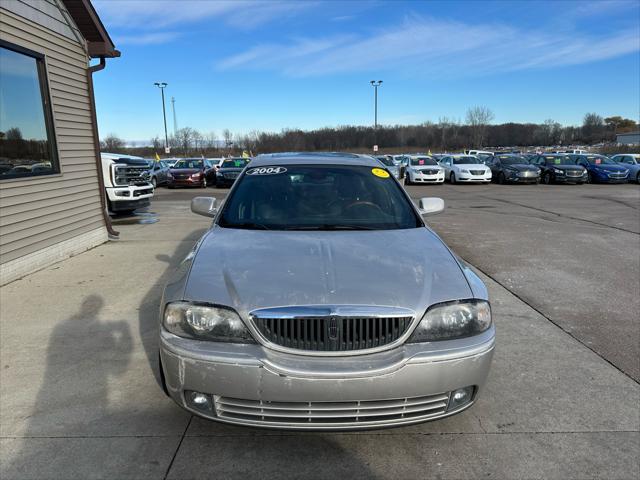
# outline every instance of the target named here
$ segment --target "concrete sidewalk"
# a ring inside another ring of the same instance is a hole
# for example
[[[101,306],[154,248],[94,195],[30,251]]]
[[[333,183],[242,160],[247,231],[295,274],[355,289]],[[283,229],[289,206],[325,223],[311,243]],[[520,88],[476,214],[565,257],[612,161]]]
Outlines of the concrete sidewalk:
[[[328,434],[279,432],[233,427],[193,418],[164,396],[157,380],[157,315],[161,289],[168,275],[210,223],[207,219],[189,214],[187,201],[155,201],[158,223],[119,225],[124,240],[107,244],[0,288],[0,478],[110,478],[258,478],[281,477],[306,478],[559,478],[639,478],[640,386],[493,281],[488,281],[498,333],[498,347],[487,387],[476,406],[460,415],[441,421],[404,428],[363,433]]]

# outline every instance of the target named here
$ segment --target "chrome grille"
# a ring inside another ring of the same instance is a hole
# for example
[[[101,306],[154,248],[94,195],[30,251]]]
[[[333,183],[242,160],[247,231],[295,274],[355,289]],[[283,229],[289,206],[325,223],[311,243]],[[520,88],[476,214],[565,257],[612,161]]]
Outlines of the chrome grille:
[[[469,170],[472,175],[482,175],[486,172],[483,170]]]
[[[425,169],[421,170],[421,173],[429,175],[433,175],[438,173],[438,170],[428,169]]]
[[[121,165],[115,165],[114,182],[117,185],[131,185],[142,186],[147,185],[149,176],[148,167]]]
[[[223,177],[229,179],[233,179],[237,178],[239,174],[235,172],[231,172],[233,173],[223,173]]]
[[[566,175],[572,177],[578,177],[582,176],[582,171],[578,170],[566,170]]]
[[[287,424],[287,426],[307,426],[311,424],[322,424],[328,427],[334,425],[343,427],[347,424],[361,425],[366,424],[374,425],[404,419],[426,419],[446,413],[449,397],[449,392],[436,395],[379,400],[336,402],[276,402],[260,400],[249,400],[218,396],[214,396],[215,413],[219,418],[234,421],[250,422],[258,424]]]
[[[394,342],[408,329],[413,317],[356,317],[320,316],[318,317],[276,318],[262,317],[253,319],[256,327],[269,341],[287,348],[314,351],[341,351],[362,350],[379,347]]]

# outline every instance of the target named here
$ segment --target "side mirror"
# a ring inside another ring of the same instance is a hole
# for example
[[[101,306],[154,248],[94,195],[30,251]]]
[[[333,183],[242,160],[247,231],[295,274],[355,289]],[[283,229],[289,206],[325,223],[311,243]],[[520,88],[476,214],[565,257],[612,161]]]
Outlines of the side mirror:
[[[419,205],[418,210],[422,216],[432,215],[440,213],[444,211],[445,205],[443,199],[435,197],[424,197],[419,200]]]
[[[191,202],[191,211],[197,214],[209,217],[213,217],[217,214],[216,203],[216,199],[213,197],[194,197]]]

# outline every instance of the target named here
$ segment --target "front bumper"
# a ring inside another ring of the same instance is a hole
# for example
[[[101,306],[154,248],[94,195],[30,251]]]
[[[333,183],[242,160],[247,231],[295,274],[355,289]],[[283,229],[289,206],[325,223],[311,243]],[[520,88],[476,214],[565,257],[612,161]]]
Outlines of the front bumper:
[[[477,182],[491,182],[492,176],[490,173],[481,175],[478,175],[466,173],[458,173],[455,178],[457,182],[466,182],[470,183]]]
[[[540,175],[538,174],[529,175],[517,174],[513,174],[505,177],[507,182],[518,183],[538,183],[540,179]]]
[[[585,173],[585,175],[577,177],[572,176],[560,175],[556,175],[554,179],[555,183],[583,183],[587,181],[588,177]]]
[[[437,174],[415,174],[417,173],[410,174],[410,180],[415,183],[444,183],[445,177],[443,171]]]
[[[200,178],[194,179],[193,178],[179,179],[173,178],[168,181],[168,185],[173,187],[177,186],[181,186],[194,187],[201,186],[204,180],[204,177]]]
[[[314,357],[277,352],[256,344],[246,345],[217,343],[183,339],[162,330],[160,341],[161,362],[169,394],[179,405],[197,415],[221,422],[260,427],[305,430],[342,430],[367,429],[406,425],[450,416],[471,406],[484,386],[489,370],[495,343],[495,331],[492,326],[487,332],[467,339],[419,344],[406,344],[394,349],[369,355],[324,357]],[[185,391],[201,392],[211,396],[213,407],[207,411],[199,410],[186,402]],[[452,391],[469,386],[475,387],[471,401],[458,408],[449,409],[449,398]]]

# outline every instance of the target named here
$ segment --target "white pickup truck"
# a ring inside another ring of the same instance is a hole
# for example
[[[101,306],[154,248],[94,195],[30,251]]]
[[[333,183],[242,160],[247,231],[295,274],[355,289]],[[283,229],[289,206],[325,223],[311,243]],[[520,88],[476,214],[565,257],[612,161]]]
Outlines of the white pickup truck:
[[[149,167],[147,161],[140,157],[109,153],[101,153],[102,173],[104,181],[109,214],[127,213],[143,207],[149,206],[154,193],[154,188],[150,182]]]

